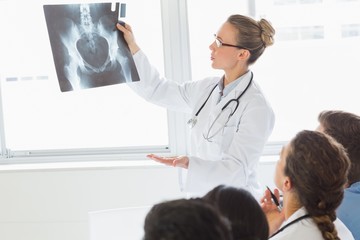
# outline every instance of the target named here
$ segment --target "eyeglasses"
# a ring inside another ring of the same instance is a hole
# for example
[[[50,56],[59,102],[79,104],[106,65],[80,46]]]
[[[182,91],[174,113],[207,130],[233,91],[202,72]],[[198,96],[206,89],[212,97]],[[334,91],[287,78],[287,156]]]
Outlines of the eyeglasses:
[[[250,49],[241,46],[235,45],[224,43],[218,38],[216,34],[214,34],[215,39],[215,43],[218,48],[220,48],[222,46],[234,47],[236,48],[249,50]]]

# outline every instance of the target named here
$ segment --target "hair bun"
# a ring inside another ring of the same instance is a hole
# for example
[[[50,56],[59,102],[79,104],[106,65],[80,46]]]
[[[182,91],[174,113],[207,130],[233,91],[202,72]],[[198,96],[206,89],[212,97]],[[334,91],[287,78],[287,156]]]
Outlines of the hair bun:
[[[267,20],[262,18],[258,23],[261,29],[261,38],[265,47],[266,47],[270,46],[274,44],[274,40],[275,30],[272,26]]]

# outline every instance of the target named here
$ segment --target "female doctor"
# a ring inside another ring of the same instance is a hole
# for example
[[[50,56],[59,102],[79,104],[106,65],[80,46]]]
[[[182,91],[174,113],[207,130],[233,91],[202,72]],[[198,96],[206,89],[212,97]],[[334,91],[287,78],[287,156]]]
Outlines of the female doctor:
[[[211,51],[210,57],[213,69],[221,69],[225,72],[223,76],[206,78],[198,81],[190,81],[180,84],[160,76],[158,72],[150,63],[148,59],[136,43],[131,27],[127,24],[117,24],[117,28],[122,32],[133,56],[141,81],[129,84],[139,95],[151,102],[169,109],[191,113],[193,117],[188,122],[191,128],[191,147],[189,156],[164,157],[151,154],[148,157],[163,164],[187,169],[186,180],[184,190],[194,196],[204,194],[219,184],[229,185],[247,189],[259,200],[262,192],[256,176],[257,165],[265,144],[274,127],[274,113],[255,80],[256,76],[249,69],[249,65],[253,64],[262,54],[267,47],[273,44],[274,29],[266,19],[258,21],[243,15],[231,15],[215,35],[215,40],[209,47]]]

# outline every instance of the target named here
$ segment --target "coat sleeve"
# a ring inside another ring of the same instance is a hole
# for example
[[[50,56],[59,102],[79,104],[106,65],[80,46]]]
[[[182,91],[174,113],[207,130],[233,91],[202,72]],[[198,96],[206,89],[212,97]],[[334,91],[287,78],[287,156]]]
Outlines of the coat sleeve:
[[[133,56],[138,73],[141,81],[129,83],[128,84],[135,92],[147,101],[166,108],[170,110],[185,112],[190,113],[197,101],[196,98],[199,94],[195,94],[197,91],[198,82],[192,81],[186,81],[181,84],[161,76],[155,67],[153,67],[144,53],[140,50]]]

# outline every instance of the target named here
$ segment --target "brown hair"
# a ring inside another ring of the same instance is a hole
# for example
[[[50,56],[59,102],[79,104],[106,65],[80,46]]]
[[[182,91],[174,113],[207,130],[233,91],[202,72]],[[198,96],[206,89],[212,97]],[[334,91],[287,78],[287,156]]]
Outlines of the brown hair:
[[[351,165],[348,176],[348,181],[349,185],[354,183],[360,181],[360,116],[347,112],[335,110],[333,111],[324,111],[319,114],[318,119],[319,123],[323,128],[325,133],[333,137],[337,141],[343,145],[347,152],[349,158],[351,162]]]
[[[342,201],[344,193],[344,189],[347,179],[347,174],[349,166],[349,160],[343,146],[337,142],[331,137],[323,133],[315,131],[309,131],[305,130],[298,133],[290,143],[284,171],[285,175],[291,179],[294,188],[300,202],[306,209],[320,230],[324,239],[339,239],[333,222],[336,218],[336,213],[335,211]]]
[[[237,43],[240,46],[246,47],[250,51],[251,55],[248,61],[249,65],[254,63],[262,54],[266,48],[274,43],[274,38],[275,30],[267,20],[263,19],[257,21],[249,17],[241,15],[232,15],[226,20],[236,28],[238,32]]]
[[[226,218],[222,217],[218,210],[208,203],[201,199],[177,199],[175,200],[165,201],[154,205],[146,215],[144,225],[144,235],[143,240],[158,240],[162,239],[171,240],[232,240],[231,227]]]
[[[267,240],[269,236],[269,229],[266,217],[257,200],[247,190],[230,186],[219,185],[207,193],[203,198],[203,199],[216,207],[223,216],[227,217],[231,224],[231,227],[234,240],[246,239],[249,240],[253,239],[260,240]]]

